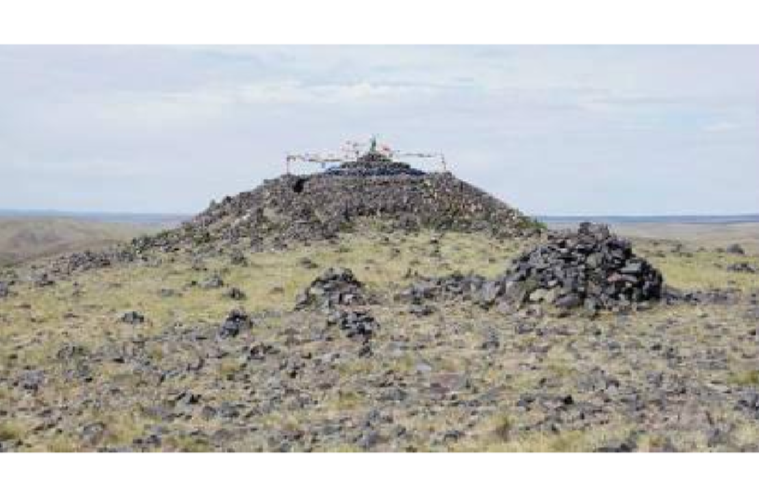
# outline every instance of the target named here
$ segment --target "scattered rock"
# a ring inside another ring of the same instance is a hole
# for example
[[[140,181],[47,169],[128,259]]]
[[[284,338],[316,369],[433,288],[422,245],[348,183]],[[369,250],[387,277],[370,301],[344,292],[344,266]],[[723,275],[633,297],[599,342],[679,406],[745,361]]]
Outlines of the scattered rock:
[[[315,269],[319,268],[319,265],[311,260],[311,259],[307,257],[304,257],[299,260],[298,261],[298,265],[306,269]]]
[[[426,300],[472,300],[477,299],[486,283],[485,277],[472,274],[467,275],[457,272],[450,275],[436,278],[424,278],[403,291],[396,296],[396,300],[417,305],[421,304]]]
[[[739,263],[735,263],[727,267],[727,270],[732,272],[743,273],[756,274],[758,269],[749,263],[745,262],[741,262]]]
[[[95,422],[84,425],[81,429],[80,436],[83,442],[90,446],[95,446],[102,441],[106,432],[106,425],[101,422]]]
[[[345,331],[349,338],[357,337],[366,340],[370,339],[375,332],[379,329],[379,324],[369,312],[363,311],[340,311],[336,316],[329,319],[330,323],[337,324],[341,330]]]
[[[49,287],[55,285],[55,282],[50,276],[47,272],[44,272],[39,275],[33,279],[33,285],[40,288]]]
[[[223,339],[236,337],[243,331],[252,327],[253,323],[249,316],[242,309],[235,309],[230,312],[220,328],[218,336]]]
[[[246,299],[246,295],[243,291],[235,287],[233,287],[225,292],[224,297],[234,300],[239,301]]]
[[[134,311],[129,312],[125,313],[121,316],[121,321],[128,324],[133,325],[137,325],[145,323],[145,317],[141,313]]]
[[[214,275],[202,283],[201,286],[204,289],[216,289],[224,287],[224,282],[222,278],[218,275]]]
[[[36,393],[45,382],[45,373],[40,370],[28,370],[21,373],[17,381],[17,386],[29,392]]]
[[[5,282],[0,282],[0,298],[5,298],[10,296],[11,292],[9,284]]]
[[[234,249],[230,256],[230,263],[234,266],[247,266],[248,262],[243,252],[239,249]]]
[[[425,317],[433,314],[438,310],[434,306],[426,304],[422,305],[417,304],[413,304],[409,309],[409,313],[418,317]]]
[[[745,250],[738,244],[730,244],[725,250],[727,253],[732,254],[741,255],[745,255]]]

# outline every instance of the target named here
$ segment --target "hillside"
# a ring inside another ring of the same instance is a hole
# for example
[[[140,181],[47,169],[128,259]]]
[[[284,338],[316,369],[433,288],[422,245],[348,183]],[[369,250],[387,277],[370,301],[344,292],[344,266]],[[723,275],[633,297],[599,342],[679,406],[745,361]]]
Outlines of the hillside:
[[[736,245],[720,246],[668,238],[622,239],[602,225],[583,224],[566,232],[549,231],[514,208],[447,173],[422,173],[402,164],[367,158],[312,176],[284,176],[215,204],[182,226],[96,252],[83,252],[0,269],[0,451],[702,451],[759,451],[759,305],[759,255]],[[21,240],[35,244],[60,239],[58,224],[50,237],[32,232]]]
[[[58,217],[34,217],[0,216],[0,266],[7,266],[54,255],[81,251],[87,249],[100,249],[117,243],[126,241],[148,231],[153,231],[152,228],[135,224],[99,222]]]

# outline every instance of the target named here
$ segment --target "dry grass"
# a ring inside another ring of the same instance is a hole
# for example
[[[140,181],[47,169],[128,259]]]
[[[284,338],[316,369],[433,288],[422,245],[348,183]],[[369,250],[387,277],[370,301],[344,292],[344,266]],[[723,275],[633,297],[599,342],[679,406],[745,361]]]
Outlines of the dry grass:
[[[540,389],[557,395],[578,394],[577,383],[594,368],[602,367],[626,388],[641,387],[646,374],[671,370],[670,362],[647,349],[660,340],[684,357],[680,370],[698,384],[722,384],[737,388],[757,386],[756,354],[745,334],[748,322],[733,311],[710,306],[660,308],[642,315],[621,318],[607,313],[590,324],[586,318],[544,319],[535,323],[549,335],[513,335],[518,319],[457,304],[448,305],[437,315],[416,319],[391,300],[393,293],[410,282],[409,271],[432,277],[457,270],[495,277],[526,244],[500,243],[479,235],[421,233],[414,235],[348,235],[337,243],[294,247],[286,251],[248,254],[248,266],[232,266],[226,256],[206,260],[198,271],[189,256],[164,257],[161,266],[125,265],[83,274],[41,290],[24,283],[13,288],[17,295],[0,302],[0,376],[7,377],[24,367],[52,368],[58,350],[70,342],[93,350],[143,336],[151,338],[177,325],[218,324],[233,307],[241,306],[253,314],[273,313],[257,326],[250,342],[280,343],[283,329],[307,330],[310,317],[290,317],[296,295],[322,270],[331,266],[349,267],[382,301],[371,310],[383,327],[377,349],[393,354],[371,359],[346,358],[336,363],[339,387],[321,392],[316,406],[302,410],[281,408],[251,419],[260,429],[286,432],[344,418],[358,420],[376,403],[363,382],[389,372],[413,382],[424,379],[415,368],[422,361],[441,373],[467,374],[472,380],[473,392],[498,391],[498,403],[484,407],[480,415],[470,415],[465,407],[426,406],[411,414],[400,408],[394,411],[395,423],[414,432],[405,447],[421,450],[487,451],[583,451],[626,440],[637,425],[611,409],[608,422],[585,429],[566,429],[553,434],[534,426],[547,416],[537,411],[522,412],[513,405],[521,395]],[[725,271],[727,264],[745,260],[759,266],[757,256],[737,257],[709,251],[673,256],[668,245],[642,240],[637,250],[661,268],[668,283],[685,290],[733,286],[747,293],[759,289],[758,276]],[[131,397],[149,399],[153,390],[147,380],[122,365],[105,363],[98,368],[98,380],[129,391],[119,405],[88,410],[77,417],[76,423],[106,422],[106,430],[98,446],[127,447],[161,421],[142,412]],[[41,424],[35,415],[19,415],[0,424],[0,440],[24,439],[29,450],[92,450],[81,440],[78,427],[31,436],[29,430]],[[243,367],[235,357],[207,361],[212,380],[199,382],[192,389],[210,396],[216,401],[244,401],[251,394],[245,385],[213,385],[234,377],[262,378],[255,368]],[[686,450],[708,450],[705,438],[684,425],[680,432],[650,427],[637,443],[639,450],[661,450],[667,441]],[[218,431],[218,425],[195,417],[170,425],[181,432],[161,445],[164,450],[203,451],[213,447],[207,440],[189,434],[190,430]],[[40,398],[52,406],[86,400],[91,392],[105,394],[106,387],[87,388],[69,384],[51,368],[52,377]],[[719,404],[714,417],[734,424],[733,439],[738,445],[756,443],[759,427],[737,412]],[[706,350],[727,351],[731,370],[710,372],[696,365]],[[206,289],[197,285],[215,274],[247,294],[243,302],[223,298],[224,289]],[[147,355],[155,365],[169,364],[177,354],[162,345],[152,345]],[[468,426],[466,441],[437,444],[432,440],[446,430]],[[484,333],[498,331],[503,347],[489,356],[480,348]],[[247,435],[235,447],[244,450],[267,450],[271,446],[263,438]],[[0,408],[22,408],[17,391],[0,389]],[[138,310],[148,319],[144,325],[124,325],[118,318],[128,310]],[[315,449],[353,451],[356,444],[326,441]],[[408,349],[395,355],[390,345],[401,340]],[[622,355],[614,355],[606,345],[619,342]],[[306,257],[319,266],[308,270],[299,261]],[[163,389],[180,391],[185,383],[180,381]],[[340,339],[329,347],[335,350],[351,342]],[[161,289],[173,289],[178,295],[161,297]],[[432,253],[434,238],[439,238],[440,254]],[[561,328],[569,335],[549,334]],[[302,382],[300,390],[308,391],[308,382]],[[303,354],[293,347],[293,356]]]

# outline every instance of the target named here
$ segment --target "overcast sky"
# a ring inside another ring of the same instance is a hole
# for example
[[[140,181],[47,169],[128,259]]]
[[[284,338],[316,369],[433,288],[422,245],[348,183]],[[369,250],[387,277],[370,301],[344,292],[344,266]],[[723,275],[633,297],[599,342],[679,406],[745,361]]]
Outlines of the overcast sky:
[[[444,151],[454,172],[529,213],[559,215],[759,213],[759,47],[229,47],[4,47],[0,47],[0,208],[193,213],[205,208],[211,200],[250,189],[282,172],[285,152],[325,152],[338,149],[348,139],[366,139],[373,133],[399,150]]]

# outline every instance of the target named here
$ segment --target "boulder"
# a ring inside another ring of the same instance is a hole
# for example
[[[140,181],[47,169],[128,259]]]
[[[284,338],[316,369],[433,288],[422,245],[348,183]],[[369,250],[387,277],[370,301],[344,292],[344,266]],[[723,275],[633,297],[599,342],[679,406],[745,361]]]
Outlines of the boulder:
[[[132,325],[136,325],[141,324],[145,322],[145,317],[141,313],[134,311],[129,312],[125,313],[121,316],[121,321],[128,324]]]
[[[745,255],[745,252],[743,248],[738,244],[730,244],[725,250],[727,253],[739,255]]]
[[[222,339],[233,338],[239,335],[243,331],[251,328],[253,324],[252,321],[245,311],[240,309],[235,309],[230,312],[221,326],[218,332],[218,337]]]

